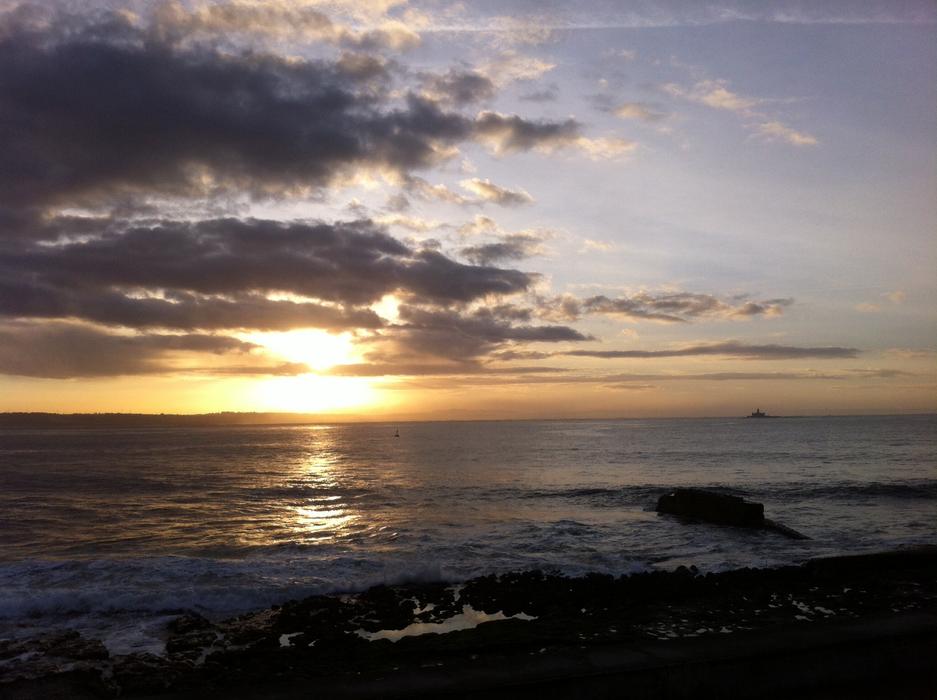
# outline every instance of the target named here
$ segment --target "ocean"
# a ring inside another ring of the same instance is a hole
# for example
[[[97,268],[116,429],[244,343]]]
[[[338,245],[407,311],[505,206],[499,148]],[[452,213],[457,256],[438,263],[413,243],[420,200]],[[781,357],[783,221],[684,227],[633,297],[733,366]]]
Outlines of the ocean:
[[[937,416],[571,421],[467,422],[199,428],[0,430],[0,640],[69,627],[103,639],[112,653],[162,650],[164,622],[185,608],[218,618],[317,593],[352,592],[377,584],[419,580],[463,580],[479,574],[536,568],[576,575],[592,571],[616,574],[693,564],[705,571],[790,564],[814,557],[937,542]],[[810,536],[810,540],[791,540],[771,532],[686,523],[653,512],[657,497],[676,486],[710,487],[764,503],[766,516]]]

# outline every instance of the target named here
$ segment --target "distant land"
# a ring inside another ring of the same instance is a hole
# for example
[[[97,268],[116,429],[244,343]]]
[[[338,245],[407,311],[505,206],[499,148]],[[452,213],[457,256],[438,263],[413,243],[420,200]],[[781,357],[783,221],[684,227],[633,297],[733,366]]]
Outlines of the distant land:
[[[213,427],[259,425],[299,425],[337,423],[389,423],[492,420],[468,416],[443,416],[432,414],[379,415],[371,416],[355,414],[323,414],[280,412],[223,412],[203,414],[89,413],[1,412],[0,417],[0,428],[48,429],[65,428],[129,428],[152,427]],[[586,420],[631,420],[662,419],[667,417],[611,416],[547,417],[543,416],[519,417],[492,419],[495,420],[569,421]],[[791,415],[777,417],[825,417],[869,415],[935,415],[927,411],[897,414],[825,414],[821,416]],[[736,415],[716,416],[672,416],[673,419],[702,418],[749,418],[741,413]]]
[[[343,416],[296,413],[272,413],[226,412],[203,414],[84,413],[64,414],[41,412],[9,412],[0,414],[0,428],[91,428],[184,427],[289,424],[303,424],[357,420],[357,416]]]

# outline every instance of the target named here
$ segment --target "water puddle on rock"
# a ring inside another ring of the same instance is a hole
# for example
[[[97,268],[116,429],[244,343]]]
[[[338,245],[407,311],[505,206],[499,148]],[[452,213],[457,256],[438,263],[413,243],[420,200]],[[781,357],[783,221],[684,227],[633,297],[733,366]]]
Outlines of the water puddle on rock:
[[[376,632],[370,632],[360,629],[356,631],[357,635],[370,641],[385,639],[395,642],[404,637],[421,635],[434,633],[439,634],[474,628],[481,624],[497,621],[513,619],[528,621],[535,620],[536,617],[521,613],[507,617],[503,612],[489,613],[475,610],[469,605],[464,605],[461,613],[442,621],[433,623],[417,622],[398,630],[380,630]]]

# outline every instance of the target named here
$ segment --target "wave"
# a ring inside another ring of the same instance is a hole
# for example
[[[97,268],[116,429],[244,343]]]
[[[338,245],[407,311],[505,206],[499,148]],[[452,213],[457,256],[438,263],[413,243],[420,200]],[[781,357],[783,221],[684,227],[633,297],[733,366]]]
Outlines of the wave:
[[[275,552],[255,553],[254,557],[238,561],[191,557],[158,557],[128,560],[80,560],[58,561],[30,560],[0,565],[0,589],[5,590],[0,605],[0,621],[48,616],[109,615],[132,613],[165,614],[195,609],[206,615],[231,615],[262,608],[291,599],[320,594],[357,592],[379,584],[394,584],[444,580],[447,573],[443,567],[422,560],[380,561],[349,557],[333,557],[328,561],[279,556]]]
[[[904,499],[937,500],[937,480],[928,480],[923,479],[903,482],[850,482],[777,484],[766,488],[759,487],[758,494],[781,496],[785,498],[823,498],[840,500],[861,499],[876,497]]]
[[[933,500],[937,499],[937,480],[921,479],[901,482],[790,482],[753,484],[745,488],[721,483],[660,485],[656,484],[630,485],[619,487],[551,489],[495,489],[483,491],[479,494],[481,498],[512,499],[562,499],[587,502],[591,505],[645,505],[655,503],[657,498],[673,488],[690,488],[715,491],[732,495],[767,500],[801,498],[827,498],[844,500],[873,497]]]

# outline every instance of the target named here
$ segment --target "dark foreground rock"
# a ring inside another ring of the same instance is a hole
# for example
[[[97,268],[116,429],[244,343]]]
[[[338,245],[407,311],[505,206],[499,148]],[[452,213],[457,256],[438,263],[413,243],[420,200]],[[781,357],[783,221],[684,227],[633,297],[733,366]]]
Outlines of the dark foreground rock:
[[[931,691],[932,652],[937,644],[937,548],[883,554],[816,560],[801,566],[700,575],[694,568],[617,577],[596,574],[574,579],[536,571],[481,577],[455,586],[443,583],[376,587],[354,596],[316,596],[220,622],[186,614],[169,625],[166,656],[139,655],[93,658],[101,652],[73,641],[49,643],[59,654],[74,643],[81,672],[66,664],[57,669],[30,667],[29,649],[44,659],[38,640],[0,648],[1,698],[55,697],[55,689],[72,689],[74,697],[335,697],[364,698],[448,696],[539,697],[618,697],[627,689],[630,697],[778,697],[796,692],[804,697],[860,697],[871,688],[893,691],[880,697],[913,697],[918,690]]]

